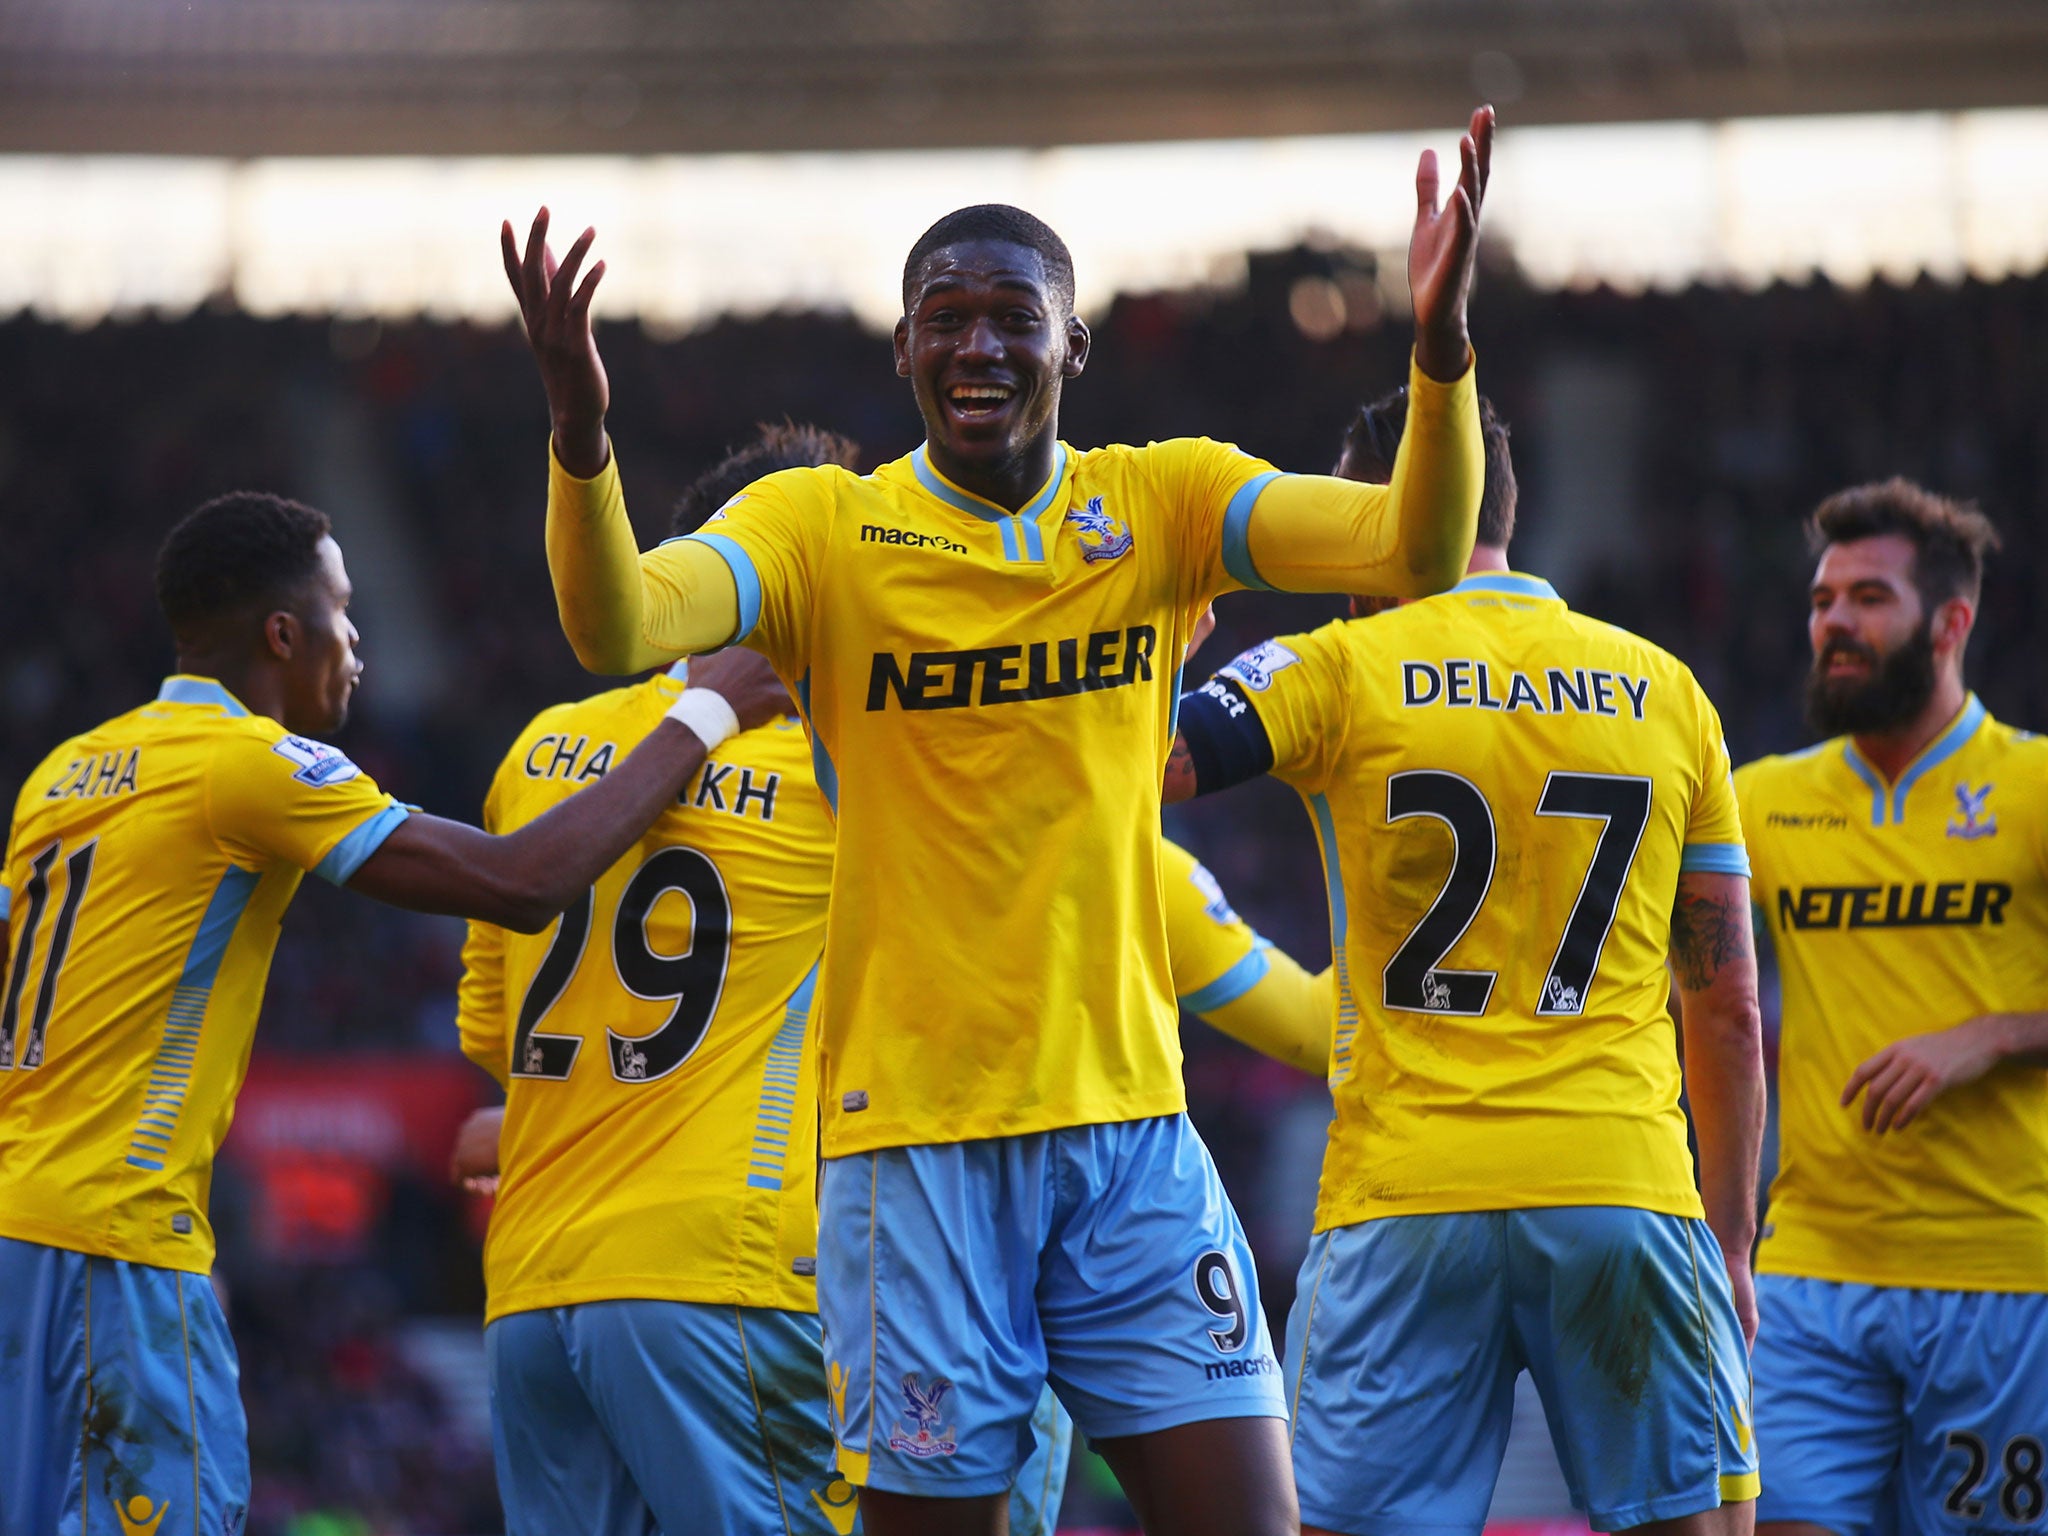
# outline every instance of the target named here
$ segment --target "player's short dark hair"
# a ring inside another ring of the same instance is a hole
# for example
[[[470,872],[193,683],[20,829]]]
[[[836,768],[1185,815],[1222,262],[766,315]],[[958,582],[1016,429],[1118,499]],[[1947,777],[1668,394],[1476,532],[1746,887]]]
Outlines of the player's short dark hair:
[[[319,570],[318,544],[332,532],[327,515],[283,496],[239,490],[209,500],[184,517],[169,532],[159,550],[155,577],[159,604],[174,633],[181,636],[224,616],[269,612],[288,605]]]
[[[1483,394],[1477,402],[1484,453],[1483,489],[1476,536],[1478,544],[1506,548],[1515,529],[1518,491],[1509,445],[1509,428]],[[1404,431],[1408,405],[1408,392],[1405,386],[1361,407],[1347,429],[1343,449],[1371,478],[1382,482],[1391,479],[1394,460]]]
[[[1063,239],[1042,220],[1023,210],[1006,204],[983,204],[961,208],[940,218],[914,243],[906,259],[902,279],[903,303],[906,314],[914,307],[917,283],[923,264],[932,253],[957,244],[981,240],[1012,244],[1037,252],[1056,300],[1065,311],[1071,312],[1076,292],[1072,257]]]
[[[682,536],[696,531],[715,512],[757,479],[788,469],[832,465],[853,469],[860,449],[852,439],[815,426],[784,421],[779,424],[759,423],[754,440],[728,454],[723,460],[692,482],[677,500],[672,515],[671,536]]]
[[[1841,490],[1822,501],[1807,524],[1809,541],[1816,556],[1831,545],[1894,534],[1908,538],[1915,550],[1913,578],[1924,605],[1929,609],[1958,596],[1977,603],[1986,557],[2001,546],[1993,523],[1973,504],[1938,495],[1907,479],[1898,477]]]

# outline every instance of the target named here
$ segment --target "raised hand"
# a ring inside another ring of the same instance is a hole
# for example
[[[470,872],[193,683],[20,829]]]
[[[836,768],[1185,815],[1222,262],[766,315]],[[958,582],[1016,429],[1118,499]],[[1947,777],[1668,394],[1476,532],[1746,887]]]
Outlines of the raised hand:
[[[606,268],[602,260],[594,264],[578,286],[576,277],[596,235],[593,227],[583,231],[558,266],[547,240],[550,212],[542,206],[533,222],[523,255],[519,252],[509,219],[501,225],[501,253],[547,393],[557,456],[566,470],[584,479],[597,475],[610,457],[603,425],[609,399],[606,375],[589,322],[591,302]]]
[[[1489,173],[1495,118],[1490,105],[1476,109],[1460,145],[1461,169],[1458,183],[1442,207],[1438,207],[1439,175],[1435,151],[1423,150],[1416,177],[1417,215],[1409,251],[1409,278],[1416,329],[1416,360],[1423,373],[1443,383],[1461,377],[1470,361],[1466,309],[1476,258],[1479,221]]]

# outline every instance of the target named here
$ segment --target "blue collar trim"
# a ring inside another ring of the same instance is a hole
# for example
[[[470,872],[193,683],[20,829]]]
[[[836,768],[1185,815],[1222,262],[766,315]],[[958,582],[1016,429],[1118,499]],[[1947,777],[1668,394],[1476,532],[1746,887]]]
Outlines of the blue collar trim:
[[[1956,718],[1946,730],[1903,770],[1890,795],[1890,822],[1895,825],[1903,823],[1906,798],[1910,790],[1923,776],[1959,751],[1971,738],[1988,717],[1988,711],[1975,694],[1971,693]],[[1861,755],[1851,740],[1844,743],[1844,756],[1849,765],[1872,791],[1872,826],[1885,825],[1886,796],[1884,784],[1875,770]]]
[[[1067,449],[1063,443],[1057,443],[1054,465],[1049,479],[1027,506],[1015,514],[953,486],[929,463],[928,444],[920,444],[912,456],[913,470],[921,486],[929,493],[954,509],[987,521],[999,521],[1013,517],[1026,520],[1035,519],[1050,505],[1063,480],[1068,461]]]
[[[215,679],[180,674],[171,676],[164,681],[157,696],[158,701],[198,704],[218,705],[231,717],[247,717],[251,712]]]
[[[1901,774],[1892,796],[1892,820],[1894,824],[1903,822],[1906,796],[1914,784],[1929,771],[1958,752],[1975,733],[1987,717],[1988,712],[1976,695],[1971,693],[1955,722]]]
[[[1524,574],[1491,572],[1465,576],[1451,589],[1451,593],[1486,592],[1506,593],[1551,600],[1561,601],[1558,592],[1545,580]]]
[[[1853,741],[1846,741],[1844,747],[1844,760],[1871,792],[1871,826],[1880,826],[1884,825],[1885,801],[1884,785],[1873,767],[1867,763],[1854,747]]]

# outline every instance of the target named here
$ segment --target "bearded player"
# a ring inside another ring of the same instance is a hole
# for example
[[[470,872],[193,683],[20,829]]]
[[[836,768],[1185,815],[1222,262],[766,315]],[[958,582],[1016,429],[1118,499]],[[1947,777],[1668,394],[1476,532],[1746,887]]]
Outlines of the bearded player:
[[[1755,872],[1755,898],[1777,949],[1782,988],[1780,1160],[1758,1263],[1757,1432],[1772,1462],[1758,1527],[1777,1536],[1860,1536],[1894,1511],[1907,1531],[2037,1530],[2045,1519],[2043,1443],[2048,1437],[2048,927],[2048,742],[1994,720],[1964,682],[1964,658],[1995,533],[1981,513],[1897,478],[1840,492],[1814,513],[1807,708],[1821,745],[1746,765],[1735,776]]]

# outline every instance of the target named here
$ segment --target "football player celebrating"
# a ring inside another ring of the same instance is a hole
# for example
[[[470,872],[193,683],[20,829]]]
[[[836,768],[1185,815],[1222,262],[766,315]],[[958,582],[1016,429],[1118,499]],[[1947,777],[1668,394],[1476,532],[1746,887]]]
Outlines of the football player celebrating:
[[[504,838],[412,811],[382,792],[341,752],[310,738],[339,728],[361,674],[345,566],[324,514],[274,496],[238,492],[203,505],[170,531],[157,562],[157,595],[177,641],[178,669],[151,701],[60,745],[28,777],[15,807],[0,890],[11,961],[0,997],[0,1323],[0,1536],[147,1528],[165,1536],[239,1532],[250,1496],[246,1433],[233,1346],[208,1275],[215,1251],[206,1209],[212,1164],[242,1082],[281,916],[306,871],[399,906],[487,919],[525,932],[543,928],[640,835],[725,737],[774,714],[774,680],[724,659],[588,794]]]
[[[1367,1535],[1481,1531],[1507,1439],[1516,1376],[1533,1374],[1574,1501],[1601,1531],[1746,1532],[1759,1480],[1749,1421],[1750,1251],[1763,1112],[1760,1024],[1746,913],[1747,869],[1718,718],[1686,668],[1647,641],[1573,614],[1546,582],[1508,567],[1516,496],[1505,434],[1485,406],[1487,480],[1470,574],[1446,594],[1255,647],[1185,700],[1167,795],[1211,792],[1267,771],[1296,787],[1309,805],[1327,869],[1336,984],[1330,1079],[1336,1104],[1315,1222],[1285,1342],[1303,1530]],[[1381,474],[1410,404],[1397,395],[1366,409],[1347,443],[1347,472]],[[1683,997],[1685,1085],[1698,1135],[1702,1188],[1695,1187],[1668,994],[1667,957]]]
[[[816,1062],[808,1016],[830,885],[834,835],[787,695],[784,715],[725,741],[657,822],[542,935],[471,923],[458,1011],[463,1050],[507,1087],[502,1129],[466,1130],[459,1173],[500,1175],[485,1251],[486,1333],[498,1478],[510,1536],[577,1530],[629,1536],[648,1530],[847,1536],[858,1520],[855,1490],[834,1473],[815,1297]],[[596,784],[690,689],[681,663],[633,686],[541,711],[506,753],[486,799],[484,825],[495,832],[526,824]],[[772,427],[693,484],[678,506],[673,532],[690,533],[739,486],[787,467],[854,463],[853,444],[815,428]]]
[[[1964,684],[1964,656],[1995,531],[1977,511],[1898,479],[1843,491],[1822,503],[1810,524],[1819,559],[1811,585],[1808,711],[1821,745],[1745,765],[1735,777],[1755,870],[1755,896],[1777,951],[1783,996],[1779,1061],[1780,1157],[1760,1259],[1756,1423],[1773,1465],[1758,1519],[1775,1536],[1862,1533],[1895,1508],[1908,1529],[2033,1527],[2045,1517],[2043,1439],[2048,1433],[2048,1021],[2048,742],[1995,721]]]
[[[837,818],[838,856],[817,999],[824,1124],[819,1289],[842,1472],[867,1489],[864,1517],[878,1533],[995,1530],[1048,1378],[1155,1532],[1291,1533],[1296,1523],[1279,1387],[1242,1230],[1186,1117],[1161,899],[1157,795],[1191,626],[1217,592],[1247,586],[1427,593],[1453,582],[1468,556],[1480,468],[1465,314],[1492,125],[1481,111],[1463,144],[1460,183],[1440,207],[1434,156],[1421,167],[1410,273],[1417,321],[1415,429],[1389,488],[1292,475],[1206,439],[1077,452],[1058,441],[1059,397],[1089,354],[1065,242],[1028,213],[991,205],[940,219],[909,251],[894,345],[928,432],[921,448],[863,478],[832,469],[789,472],[755,484],[695,537],[639,553],[602,423],[608,397],[587,314],[600,263],[577,285],[589,230],[554,271],[538,219],[522,258],[506,225],[503,254],[546,382],[554,426],[548,545],[564,625],[586,666],[623,672],[735,642],[758,648],[793,687]]]

